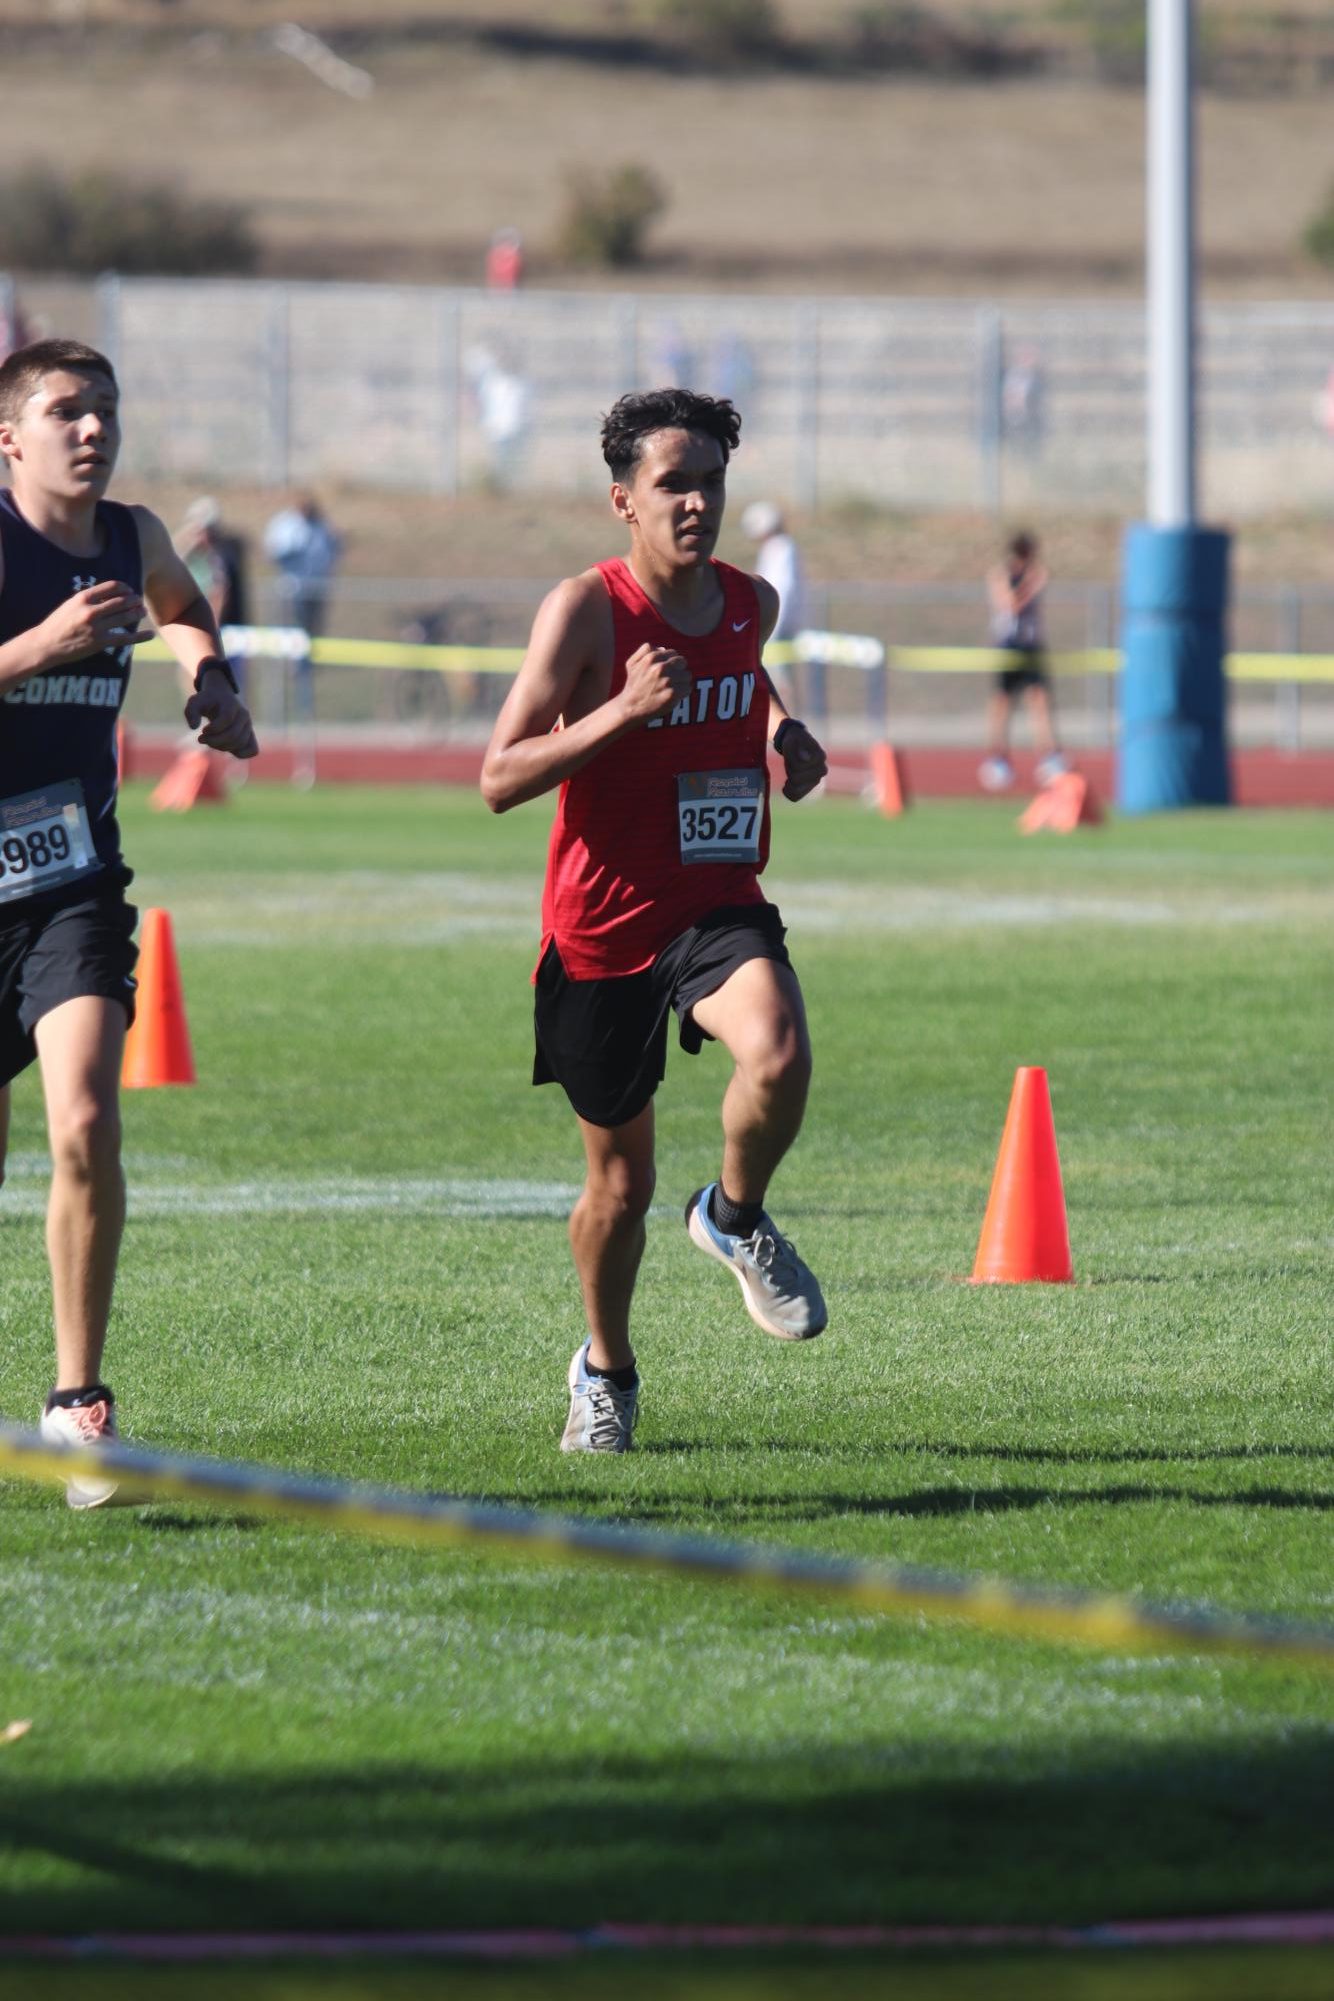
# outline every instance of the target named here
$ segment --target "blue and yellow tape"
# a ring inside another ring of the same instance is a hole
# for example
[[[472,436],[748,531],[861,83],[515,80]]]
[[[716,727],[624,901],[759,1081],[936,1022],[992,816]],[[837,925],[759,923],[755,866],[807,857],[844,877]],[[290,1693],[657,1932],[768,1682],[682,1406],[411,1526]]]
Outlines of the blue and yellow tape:
[[[607,1568],[665,1573],[823,1599],[892,1616],[945,1620],[1012,1636],[1091,1646],[1109,1651],[1236,1655],[1287,1661],[1326,1671],[1334,1670],[1334,1630],[1200,1609],[1185,1611],[1150,1606],[1120,1595],[1067,1592],[796,1551],[612,1525],[439,1496],[295,1474],[266,1466],[150,1452],[122,1445],[86,1449],[50,1446],[34,1431],[0,1423],[0,1472],[28,1481],[62,1483],[74,1472],[115,1473],[139,1502],[182,1501],[243,1507],[252,1512],[415,1547],[493,1551],[547,1561],[589,1562]]]

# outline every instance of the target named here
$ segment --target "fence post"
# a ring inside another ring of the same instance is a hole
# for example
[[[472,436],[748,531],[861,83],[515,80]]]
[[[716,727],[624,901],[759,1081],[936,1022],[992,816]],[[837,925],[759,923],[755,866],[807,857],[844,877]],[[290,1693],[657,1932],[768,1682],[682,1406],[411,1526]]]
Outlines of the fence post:
[[[794,496],[797,506],[804,511],[814,511],[819,501],[819,443],[820,323],[818,308],[804,304],[796,310],[794,332]]]
[[[121,280],[117,273],[109,272],[101,275],[96,282],[95,292],[99,347],[119,374],[124,366],[123,343],[123,320]]]
[[[633,297],[626,299],[618,317],[620,354],[620,385],[617,395],[627,393],[637,388],[639,380],[639,313],[637,301]]]
[[[1090,736],[1093,743],[1106,747],[1113,741],[1115,705],[1115,675],[1098,673],[1088,676],[1088,699]],[[1105,585],[1094,585],[1089,593],[1086,611],[1086,647],[1090,650],[1110,650],[1114,643],[1111,589]]]
[[[269,397],[269,484],[282,488],[290,483],[291,472],[291,398],[290,311],[289,286],[280,283],[270,287],[266,337]]]
[[[977,384],[979,478],[979,504],[994,516],[1001,513],[1003,476],[1002,449],[1004,338],[1001,316],[996,309],[987,307],[979,310],[976,325],[978,379]]]
[[[1282,751],[1296,752],[1300,750],[1302,696],[1301,683],[1295,679],[1276,684],[1276,744]],[[1280,644],[1280,650],[1290,655],[1302,652],[1302,596],[1298,587],[1288,586],[1283,593]]]
[[[456,497],[460,489],[460,305],[456,292],[442,290],[439,294],[440,306],[440,323],[438,345],[442,419],[440,440],[438,489],[450,497]]]

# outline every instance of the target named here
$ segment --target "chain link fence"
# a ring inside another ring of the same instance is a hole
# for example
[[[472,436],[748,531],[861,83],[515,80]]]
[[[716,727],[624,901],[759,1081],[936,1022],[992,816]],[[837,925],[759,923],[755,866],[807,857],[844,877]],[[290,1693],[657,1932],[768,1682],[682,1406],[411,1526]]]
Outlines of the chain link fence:
[[[856,501],[912,509],[1046,507],[1136,511],[1145,477],[1145,335],[1142,309],[1122,304],[1010,305],[895,300],[470,291],[386,286],[106,278],[99,289],[100,338],[117,363],[128,403],[128,471],[207,483],[354,484],[452,495],[485,485],[552,494],[599,491],[606,481],[596,442],[599,415],[624,390],[672,381],[734,398],[745,415],[745,444],[730,482],[738,497],[763,493],[805,508]],[[1210,307],[1200,318],[1199,396],[1204,505],[1212,519],[1327,503],[1334,481],[1334,303]]]

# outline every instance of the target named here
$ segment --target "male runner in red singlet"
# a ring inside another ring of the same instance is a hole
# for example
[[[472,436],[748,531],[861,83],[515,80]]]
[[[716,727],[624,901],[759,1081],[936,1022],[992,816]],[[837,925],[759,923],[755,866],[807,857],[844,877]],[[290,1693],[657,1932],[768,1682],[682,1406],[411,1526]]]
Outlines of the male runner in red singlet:
[[[184,715],[203,743],[248,759],[258,749],[208,605],[154,513],[104,500],[120,446],[119,393],[110,362],[82,343],[50,339],[16,351],[0,367],[0,452],[8,462],[10,485],[0,491],[0,1169],[8,1133],[10,1080],[35,1060],[40,1065],[53,1165],[46,1229],[54,1298],[57,1374],[41,1422],[47,1441],[93,1447],[116,1439],[115,1404],[100,1371],[125,1209],[118,1103],[122,1049],[134,1006],[135,922],[117,824],[117,723],[146,606],[194,686]],[[79,1473],[66,1486],[71,1507],[96,1507],[116,1494],[116,1480]]]
[[[785,796],[800,800],[825,776],[825,754],[801,723],[785,715],[760,663],[779,610],[773,587],[714,559],[730,452],[737,446],[741,420],[730,402],[673,388],[622,397],[604,422],[601,446],[612,476],[611,508],[630,533],[630,552],[559,584],[540,608],[523,666],[501,711],[484,761],[482,795],[499,812],[560,787],[543,902],[543,940],[536,985],[536,1083],[560,1081],[578,1117],[588,1171],[569,1229],[590,1332],[569,1366],[571,1405],[562,1450],[628,1451],[639,1389],[628,1319],[655,1184],[653,1096],[665,1070],[668,1010],[677,1010],[682,1048],[697,1054],[704,1039],[721,1041],[735,1065],[724,1099],[721,1177],[693,1195],[685,1213],[692,1242],[735,1274],[752,1318],[777,1339],[802,1340],[821,1333],[828,1317],[817,1281],[763,1208],[770,1179],[800,1128],[812,1066],[801,992],[784,944],[784,925],[758,885],[769,851],[768,741],[786,764]]]

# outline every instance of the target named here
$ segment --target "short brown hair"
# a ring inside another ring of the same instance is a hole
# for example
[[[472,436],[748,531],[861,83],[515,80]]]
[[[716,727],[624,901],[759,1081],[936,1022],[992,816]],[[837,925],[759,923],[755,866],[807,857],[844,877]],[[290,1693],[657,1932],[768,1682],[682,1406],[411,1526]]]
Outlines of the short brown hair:
[[[24,406],[46,375],[64,370],[79,373],[104,375],[119,394],[119,388],[111,362],[100,352],[82,342],[59,338],[37,341],[14,351],[0,366],[0,421],[15,422]]]

